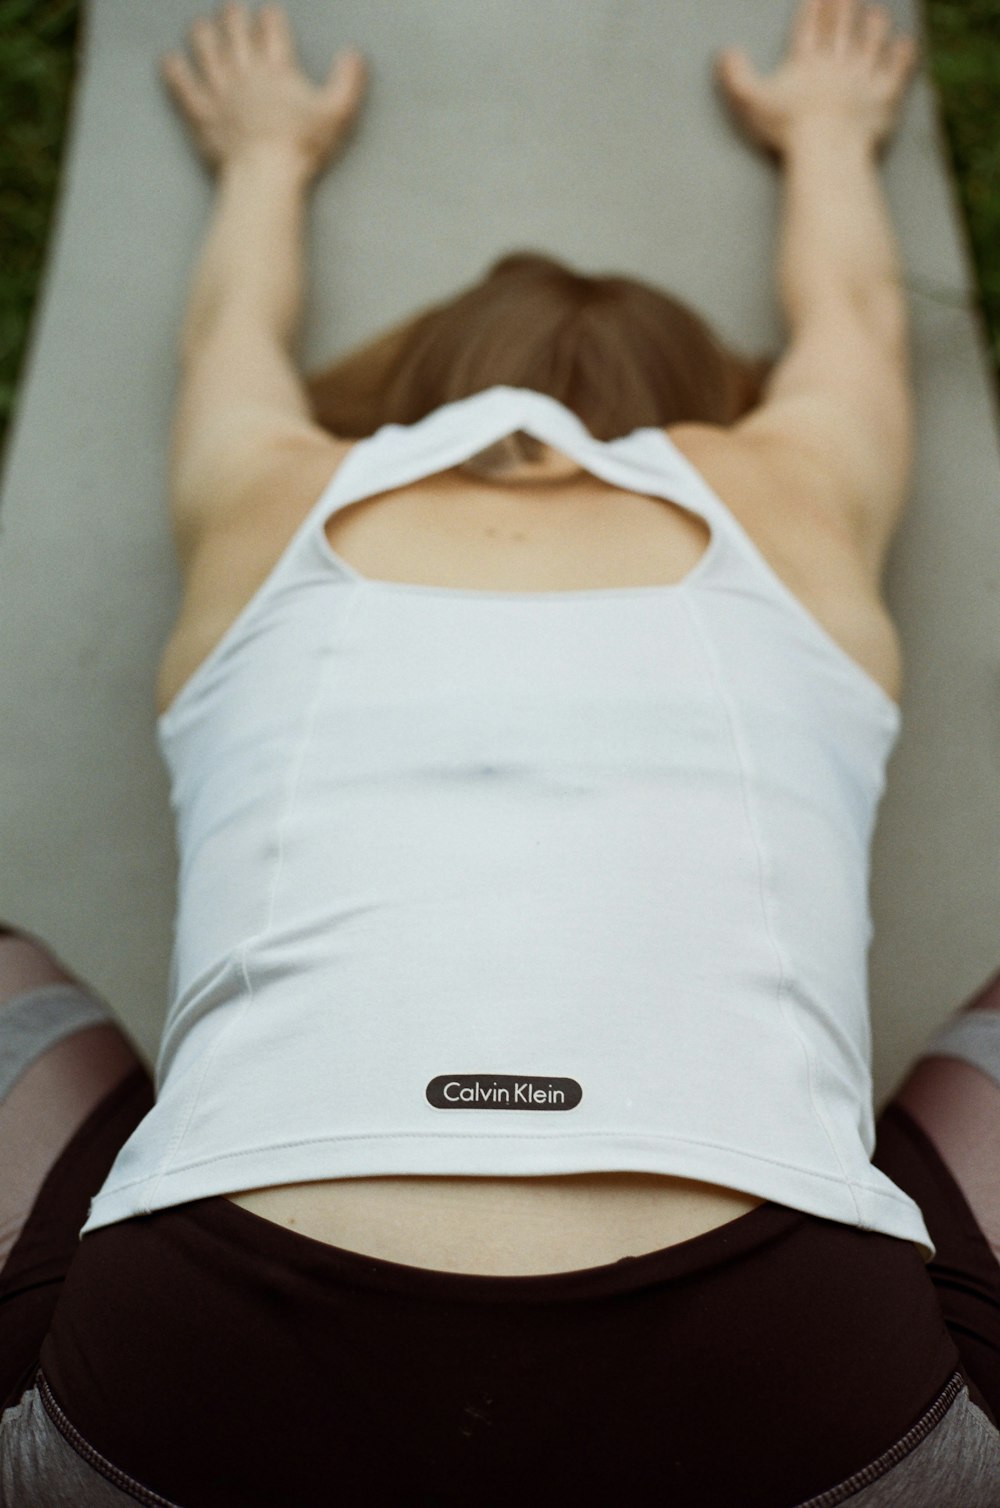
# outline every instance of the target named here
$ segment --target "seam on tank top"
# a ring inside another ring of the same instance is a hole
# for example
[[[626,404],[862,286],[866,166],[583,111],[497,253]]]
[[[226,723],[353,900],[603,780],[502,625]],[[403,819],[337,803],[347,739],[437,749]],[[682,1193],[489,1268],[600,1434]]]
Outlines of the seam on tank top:
[[[955,1370],[945,1386],[922,1416],[904,1435],[879,1457],[834,1487],[796,1505],[795,1508],[833,1508],[883,1477],[916,1449],[942,1421],[966,1386],[960,1370]]]
[[[175,1175],[219,1162],[229,1162],[248,1157],[258,1157],[261,1152],[342,1142],[394,1140],[437,1140],[449,1143],[464,1141],[503,1141],[507,1146],[521,1141],[537,1146],[538,1136],[527,1133],[514,1137],[510,1132],[483,1133],[390,1131],[383,1132],[340,1133],[330,1136],[267,1143],[262,1147],[254,1147],[184,1162],[169,1171]],[[756,1153],[748,1153],[745,1148],[672,1134],[668,1136],[647,1135],[644,1139],[711,1148],[804,1175],[810,1179],[821,1180],[842,1188],[845,1180],[838,1175],[805,1168],[800,1164]],[[608,1140],[608,1131],[546,1132],[546,1143],[594,1139]],[[868,1197],[887,1201],[910,1210],[913,1204],[907,1195],[864,1185],[858,1185]],[[116,1185],[113,1192],[115,1196],[148,1180],[144,1177]],[[858,1229],[869,1229],[859,1220]]]
[[[293,759],[281,811],[276,823],[277,850],[266,915],[261,929],[242,944],[236,964],[244,979],[245,998],[226,1028],[218,1034],[204,1060],[189,1099],[187,1113],[176,1129],[155,1176],[155,1181],[143,1205],[144,1212],[152,1213],[152,1203],[177,1149],[182,1143],[192,1119],[209,1069],[222,1045],[240,1025],[255,1002],[255,995],[248,961],[249,951],[268,935],[272,923],[276,897],[284,862],[285,832],[294,808],[304,759],[319,707],[328,690],[336,664],[333,654],[327,653],[317,660],[318,674],[313,694],[301,725],[299,740]],[[338,622],[334,631],[339,635],[345,632],[353,620],[362,596],[362,589],[359,585],[344,615]],[[329,651],[333,648],[328,642],[322,649]]]
[[[68,1445],[94,1470],[134,1500],[151,1508],[180,1508],[177,1504],[139,1483],[109,1461],[84,1438],[67,1417],[53,1395],[47,1380],[40,1369],[36,1375],[36,1384],[45,1413]]]
[[[779,945],[771,914],[769,880],[771,872],[770,856],[759,830],[748,782],[749,763],[744,751],[741,726],[724,681],[714,644],[691,594],[682,594],[681,598],[700,641],[711,670],[713,684],[727,720],[734,750],[739,764],[741,793],[748,827],[756,854],[762,914],[769,942],[780,971],[776,1000],[783,1019],[798,1043],[806,1066],[809,1097],[813,1112],[826,1137],[854,1205],[857,1224],[864,1227],[854,1181],[848,1174],[824,1112],[815,1095],[813,1054],[796,1021],[794,1010],[787,996],[788,971],[783,950]]]
[[[176,1150],[182,1141],[199,1093],[204,1074],[204,1068],[192,1090],[188,1114],[182,1125],[176,1127],[169,1140],[168,1145],[154,1173],[148,1176],[153,1180],[151,1189],[136,1213],[147,1214],[154,1212],[152,1201],[169,1166]],[[233,972],[238,965],[236,960],[229,958],[218,977],[220,982]],[[161,1087],[167,1075],[160,1076],[158,1066],[157,1076]],[[143,1183],[147,1179],[141,1179],[134,1182]]]

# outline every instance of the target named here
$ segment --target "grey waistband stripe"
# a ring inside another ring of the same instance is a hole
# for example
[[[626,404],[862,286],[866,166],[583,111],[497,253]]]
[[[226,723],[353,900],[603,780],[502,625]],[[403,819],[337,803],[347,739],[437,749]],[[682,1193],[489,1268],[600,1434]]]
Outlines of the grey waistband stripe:
[[[173,1503],[139,1483],[101,1456],[74,1428],[49,1392],[47,1399],[41,1393],[47,1385],[39,1373],[36,1385],[25,1393],[18,1405],[7,1409],[0,1424],[0,1506],[20,1504],[71,1505],[75,1508],[135,1508],[136,1502],[155,1508],[178,1508]]]
[[[992,1009],[973,1009],[957,1015],[936,1034],[922,1050],[921,1056],[936,1055],[958,1058],[982,1070],[1000,1086],[1000,1011]]]
[[[832,1508],[844,1502],[850,1508],[950,1508],[987,1508],[996,1503],[997,1470],[1000,1465],[1000,1434],[980,1408],[970,1400],[967,1387],[961,1384],[956,1396],[953,1379],[919,1422],[882,1457],[835,1487],[801,1504],[797,1508]]]
[[[78,986],[57,984],[38,988],[15,997],[0,1007],[0,1099],[7,1095],[22,1073],[48,1049],[68,1036],[86,1027],[115,1022],[115,1018],[107,1005]]]

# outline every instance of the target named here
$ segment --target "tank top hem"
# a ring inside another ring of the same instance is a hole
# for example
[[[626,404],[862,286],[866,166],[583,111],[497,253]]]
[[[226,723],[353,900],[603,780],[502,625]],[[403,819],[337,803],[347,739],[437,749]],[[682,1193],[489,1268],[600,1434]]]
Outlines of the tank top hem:
[[[632,1171],[689,1178],[730,1187],[839,1223],[915,1241],[927,1262],[935,1251],[918,1206],[875,1171],[876,1179],[851,1179],[732,1148],[657,1136],[622,1138],[620,1134],[596,1131],[588,1133],[554,1133],[546,1138],[444,1133],[358,1135],[247,1150],[159,1170],[149,1177],[105,1188],[93,1201],[82,1234],[130,1217],[198,1199],[245,1189],[332,1179],[380,1176],[465,1176],[506,1177],[570,1175],[576,1173]],[[475,1175],[469,1175],[468,1145],[476,1145]],[[494,1143],[498,1145],[495,1160],[482,1155]]]

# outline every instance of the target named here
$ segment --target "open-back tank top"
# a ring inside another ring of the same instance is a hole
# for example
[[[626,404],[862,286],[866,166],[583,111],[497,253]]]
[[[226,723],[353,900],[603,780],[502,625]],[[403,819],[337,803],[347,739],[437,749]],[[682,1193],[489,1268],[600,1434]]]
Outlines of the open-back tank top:
[[[156,1103],[119,1153],[80,1233],[196,1198],[277,1184],[378,1175],[518,1176],[630,1170],[710,1181],[838,1221],[914,1241],[927,1261],[934,1249],[918,1205],[870,1162],[874,1141],[868,982],[870,841],[901,714],[894,700],[831,637],[776,574],[742,526],[662,430],[644,427],[614,442],[597,441],[569,408],[535,390],[498,386],[444,406],[414,425],[387,424],[350,451],[272,571],[157,724],[177,824],[179,893],[167,1011],[156,1067]],[[451,468],[520,428],[615,487],[670,501],[704,519],[712,538],[693,571],[672,585],[530,592],[461,589],[365,579],[329,547],[324,525],[338,508]]]

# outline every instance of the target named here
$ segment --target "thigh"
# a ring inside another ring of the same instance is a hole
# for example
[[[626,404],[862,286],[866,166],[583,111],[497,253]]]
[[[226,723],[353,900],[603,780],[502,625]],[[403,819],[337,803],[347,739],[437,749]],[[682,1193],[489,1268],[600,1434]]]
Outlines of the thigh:
[[[937,1254],[926,1269],[937,1293],[943,1317],[958,1349],[974,1399],[996,1425],[1000,1420],[1000,972],[992,978],[936,1032],[877,1121],[873,1162],[920,1205]]]
[[[92,1198],[102,1184],[121,1146],[154,1102],[152,1078],[105,1003],[69,971],[39,939],[0,926],[0,1405],[16,1402],[30,1381]]]

